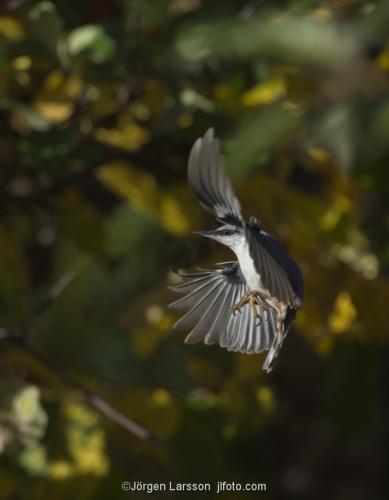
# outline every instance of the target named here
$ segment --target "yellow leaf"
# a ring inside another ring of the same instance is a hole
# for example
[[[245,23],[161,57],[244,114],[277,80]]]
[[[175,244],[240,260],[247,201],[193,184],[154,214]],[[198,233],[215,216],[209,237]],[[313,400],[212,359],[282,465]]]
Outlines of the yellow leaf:
[[[331,157],[329,153],[325,150],[320,148],[313,147],[308,150],[308,152],[309,156],[316,162],[319,164],[327,164],[331,159]]]
[[[12,64],[13,68],[17,71],[26,71],[30,69],[31,65],[32,62],[30,57],[28,56],[19,56],[15,58],[14,58],[12,62]]]
[[[335,333],[341,333],[349,330],[353,325],[357,316],[357,311],[352,301],[350,294],[346,292],[340,292],[335,302],[333,311],[330,315],[328,319],[328,325],[331,331]]]
[[[17,41],[23,39],[25,35],[24,29],[21,23],[15,19],[11,17],[7,16],[0,16],[0,34],[9,39],[13,41]]]
[[[256,396],[257,400],[261,407],[265,408],[265,409],[269,410],[273,409],[275,402],[274,394],[272,390],[268,387],[266,386],[260,386],[257,390],[256,392]]]
[[[257,85],[253,87],[244,93],[242,97],[242,104],[248,107],[252,107],[271,103],[275,101],[286,94],[286,83],[284,79],[280,77],[275,77],[275,78],[268,80]]]
[[[328,7],[322,6],[318,8],[314,10],[313,9],[312,16],[313,18],[318,20],[321,21],[326,21],[332,18],[332,12]]]
[[[120,128],[111,129],[101,128],[96,131],[95,136],[101,142],[132,152],[137,150],[149,141],[149,132],[145,129],[134,123],[129,123]]]
[[[379,67],[385,71],[389,71],[389,46],[386,46],[380,53],[377,58],[377,63]]]
[[[64,480],[70,478],[74,473],[74,469],[73,465],[69,462],[64,460],[57,460],[50,464],[48,472],[48,476],[54,479],[59,480]]]
[[[320,218],[319,222],[320,228],[321,228],[326,231],[329,231],[336,227],[339,221],[341,216],[341,212],[332,207],[326,211],[326,213]]]
[[[344,214],[349,212],[352,208],[352,204],[349,198],[344,195],[345,194],[335,192],[334,195],[333,206],[328,209],[319,220],[319,225],[323,230],[327,231],[331,230],[336,227],[341,218]]]
[[[82,83],[78,78],[74,77],[65,78],[63,74],[59,71],[52,71],[49,75],[37,94],[33,104],[36,111],[50,122],[56,124],[62,123],[68,119],[74,111],[74,99],[81,93],[82,87]]]
[[[89,433],[87,440],[81,436],[80,430],[75,427],[73,427],[67,432],[70,452],[71,453],[75,462],[75,466],[80,474],[94,474],[98,476],[103,476],[107,474],[109,468],[109,464],[105,452],[105,437],[103,431],[100,429],[96,429]]]
[[[34,108],[35,106],[36,111],[50,122],[53,123],[61,123],[69,119],[73,112],[74,108],[72,103],[60,102],[36,102]]]
[[[109,469],[109,463],[105,451],[105,436],[103,430],[96,425],[97,420],[95,412],[85,406],[66,402],[64,409],[65,413],[70,421],[66,431],[69,452],[71,456],[75,473],[80,474],[93,474],[99,476],[106,475]],[[62,466],[59,471],[54,469],[54,473],[72,473],[71,469]]]
[[[82,426],[87,428],[92,427],[97,424],[97,417],[96,413],[92,411],[84,405],[67,403],[64,408],[64,413],[67,419],[77,422]]]
[[[127,200],[138,210],[147,215],[166,230],[174,234],[183,235],[189,233],[189,222],[185,215],[184,207],[172,196],[157,186],[154,177],[147,173],[138,170],[123,162],[115,162],[110,164],[101,166],[98,170],[97,174],[99,179],[107,186]]]
[[[152,394],[152,400],[153,404],[157,407],[162,407],[171,405],[173,400],[171,395],[167,390],[163,388],[160,388],[155,390]]]

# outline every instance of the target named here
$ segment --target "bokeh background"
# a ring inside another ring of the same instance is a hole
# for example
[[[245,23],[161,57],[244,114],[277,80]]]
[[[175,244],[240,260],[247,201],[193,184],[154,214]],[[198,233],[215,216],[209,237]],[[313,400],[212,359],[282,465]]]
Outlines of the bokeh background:
[[[388,467],[389,423],[388,277],[389,115],[389,3],[384,0],[282,0],[276,1],[132,0],[2,0],[0,10],[0,348],[0,499],[114,499],[129,496],[119,488],[122,480],[159,481],[168,480],[266,482],[268,499],[384,499]],[[256,215],[297,260],[304,272],[306,299],[270,376],[260,370],[264,355],[249,356],[224,352],[220,348],[183,344],[184,334],[170,329],[176,318],[165,306],[176,297],[166,286],[174,281],[171,265],[186,270],[231,258],[227,250],[192,235],[193,230],[215,227],[215,222],[200,209],[186,183],[186,164],[191,144],[211,126],[215,127],[246,216]],[[153,442],[138,439],[89,406],[80,393],[7,337],[17,334],[123,413],[153,433],[168,447],[168,452]]]

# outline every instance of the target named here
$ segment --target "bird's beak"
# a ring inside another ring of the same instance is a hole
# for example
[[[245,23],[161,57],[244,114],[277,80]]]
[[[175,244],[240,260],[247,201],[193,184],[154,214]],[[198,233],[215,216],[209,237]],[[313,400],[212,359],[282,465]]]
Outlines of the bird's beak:
[[[215,239],[216,234],[215,231],[211,230],[207,230],[209,231],[194,231],[194,234],[207,238]]]

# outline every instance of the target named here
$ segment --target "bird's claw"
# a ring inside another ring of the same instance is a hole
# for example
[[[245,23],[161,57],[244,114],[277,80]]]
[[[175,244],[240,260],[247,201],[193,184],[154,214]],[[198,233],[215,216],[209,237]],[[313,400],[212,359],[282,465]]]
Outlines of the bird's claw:
[[[235,317],[237,313],[240,313],[240,315],[242,311],[241,310],[241,306],[236,304],[232,307],[232,312],[234,316]]]

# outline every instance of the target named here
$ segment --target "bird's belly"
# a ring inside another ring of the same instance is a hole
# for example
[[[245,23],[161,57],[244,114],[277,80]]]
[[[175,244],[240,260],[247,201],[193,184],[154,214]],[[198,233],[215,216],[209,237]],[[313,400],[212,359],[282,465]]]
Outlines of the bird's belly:
[[[249,249],[247,243],[241,247],[237,249],[236,254],[238,258],[240,267],[244,277],[248,286],[251,290],[256,289],[262,289],[263,287],[261,277],[256,269],[252,258],[249,252]]]

